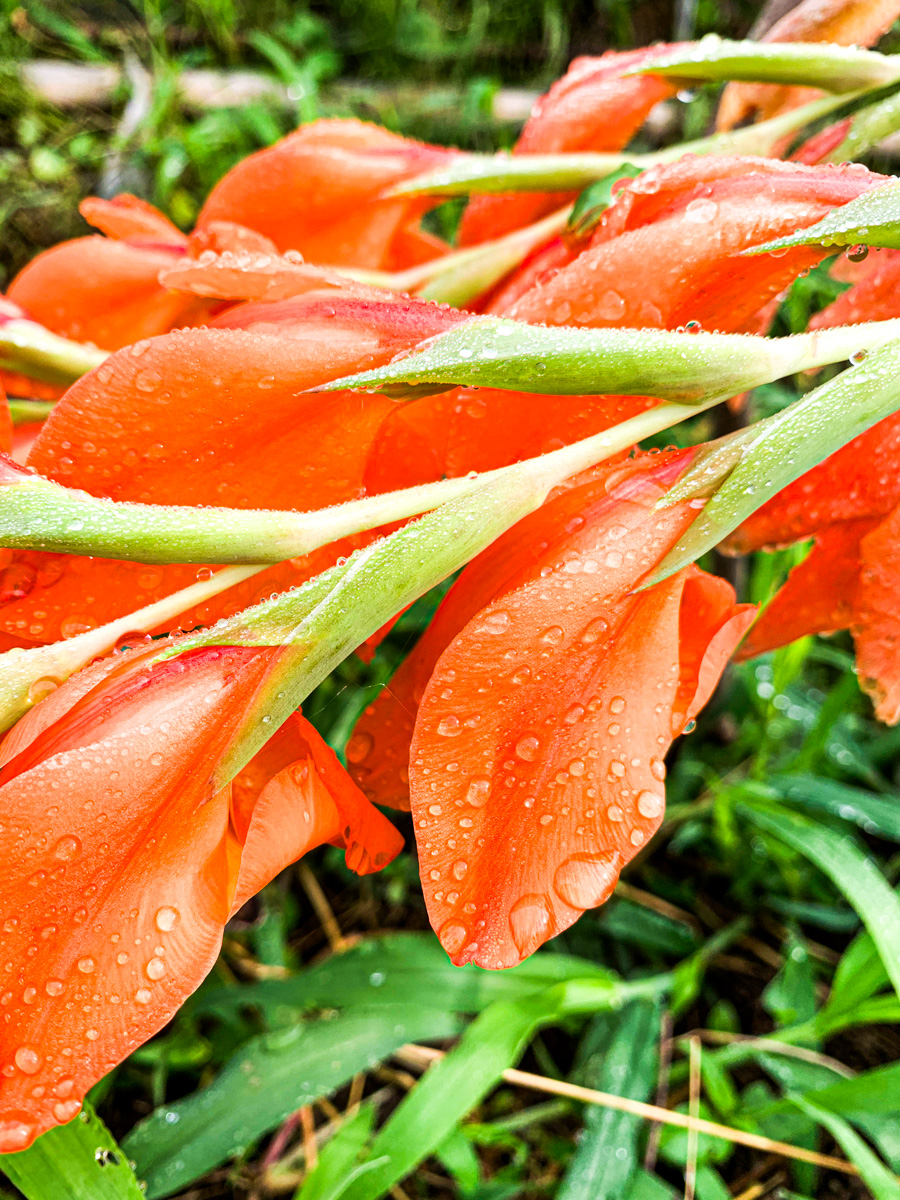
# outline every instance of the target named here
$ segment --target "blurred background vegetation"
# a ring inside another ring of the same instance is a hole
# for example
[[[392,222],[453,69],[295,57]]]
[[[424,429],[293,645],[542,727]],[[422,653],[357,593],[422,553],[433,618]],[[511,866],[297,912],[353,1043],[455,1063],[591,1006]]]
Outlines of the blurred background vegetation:
[[[647,852],[635,860],[612,901],[550,944],[542,956],[576,955],[633,979],[675,968],[678,982],[663,1028],[663,1067],[656,1073],[659,1013],[640,1037],[629,1015],[553,1022],[531,1045],[523,1065],[544,1075],[687,1107],[689,1033],[702,1029],[702,1113],[732,1126],[849,1156],[865,1169],[866,1182],[702,1137],[692,1145],[681,1134],[585,1113],[578,1105],[501,1086],[472,1114],[460,1110],[457,1131],[393,1195],[424,1200],[549,1200],[661,1200],[685,1193],[686,1164],[698,1199],[900,1197],[900,1184],[879,1177],[866,1153],[900,1171],[900,1009],[863,923],[888,910],[867,872],[869,863],[889,896],[900,878],[900,732],[876,725],[856,680],[849,636],[808,640],[731,669],[692,736],[680,740],[671,754],[666,825]],[[754,0],[349,0],[307,5],[284,0],[151,0],[141,3],[2,0],[0,42],[0,285],[39,249],[87,230],[76,211],[83,195],[129,190],[147,197],[188,228],[210,186],[238,159],[318,115],[359,115],[415,136],[481,149],[510,145],[520,125],[509,111],[528,107],[513,91],[545,89],[574,55],[711,32],[744,37],[760,12]],[[427,929],[409,821],[398,815],[409,849],[380,875],[360,880],[345,869],[339,851],[325,850],[277,879],[230,924],[220,965],[171,1026],[98,1086],[93,1098],[119,1138],[155,1108],[160,1120],[124,1148],[156,1182],[150,1194],[210,1200],[291,1195],[307,1160],[297,1124],[262,1114],[241,1076],[220,1071],[238,1052],[267,1078],[268,1037],[313,1009],[382,1003],[381,1022],[394,1023],[397,1003],[435,1004],[446,992],[448,1009],[478,1011],[456,1000],[446,962],[430,934],[394,956],[410,971],[393,992],[378,959],[345,955],[343,983],[324,998],[305,989],[310,965],[365,933]],[[436,591],[404,615],[368,667],[352,656],[311,696],[306,712],[340,752],[360,711],[414,642],[440,597]],[[25,68],[42,60],[117,70],[100,100],[55,108],[23,83]],[[203,107],[185,96],[185,71],[256,71],[273,83],[271,93],[234,105]],[[390,1110],[412,1080],[383,1065],[351,1085],[335,1077],[317,1114],[320,1130],[362,1090]],[[775,332],[796,332],[841,289],[820,269],[797,282],[782,305]],[[753,556],[742,583],[745,600],[765,601],[803,551]],[[715,90],[704,90],[676,105],[676,129],[702,133],[714,109]],[[809,379],[757,389],[750,411],[761,416],[789,402]],[[286,1098],[306,1070],[301,1046],[276,1042]],[[197,1133],[170,1148],[169,1106],[181,1100],[176,1120]],[[785,1098],[813,1096],[828,1108],[830,1125]],[[198,1089],[212,1082],[217,1110],[195,1106]],[[233,1162],[211,1147],[220,1135],[240,1146]],[[856,1094],[827,1090],[863,1071]],[[278,1106],[278,1080],[272,1075],[267,1100]],[[227,1122],[236,1110],[243,1115],[240,1137]],[[617,1176],[598,1169],[613,1158],[622,1165]],[[169,1191],[161,1179],[194,1179]]]

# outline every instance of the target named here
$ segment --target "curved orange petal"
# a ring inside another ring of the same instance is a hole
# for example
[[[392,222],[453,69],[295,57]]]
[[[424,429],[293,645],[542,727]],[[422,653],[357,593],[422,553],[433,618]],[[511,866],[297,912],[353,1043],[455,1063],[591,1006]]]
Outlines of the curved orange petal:
[[[658,76],[641,75],[622,78],[624,71],[667,49],[660,45],[622,52],[610,51],[598,57],[580,57],[573,60],[567,72],[536,104],[514,150],[516,154],[553,153],[579,151],[616,151],[626,145],[656,103],[674,94],[672,83]],[[459,245],[468,245],[494,238],[529,224],[566,203],[569,197],[561,193],[474,196],[467,207],[460,228]]]
[[[19,1149],[45,1128],[73,1117],[87,1088],[165,1023],[213,965],[228,911],[228,881],[223,853],[228,799],[209,795],[209,767],[226,743],[229,727],[239,716],[266,655],[256,650],[229,648],[192,656],[190,667],[168,663],[162,671],[109,680],[83,695],[58,723],[46,728],[3,768],[1,793],[5,815],[0,843],[8,869],[0,889],[2,954],[0,1060],[0,1150]],[[149,678],[135,703],[142,675]]]
[[[664,756],[672,739],[680,677],[679,631],[682,624],[684,572],[634,598],[610,587],[611,580],[567,576],[559,561],[554,573],[514,591],[478,614],[441,657],[422,702],[411,749],[410,784],[423,884],[431,921],[454,963],[473,961],[490,969],[512,966],[610,895],[622,868],[657,829],[664,811]],[[711,640],[724,624],[703,630],[695,617],[694,638]],[[604,552],[610,543],[604,538],[586,553]]]
[[[682,597],[679,637],[680,642],[679,661],[680,680],[672,715],[672,734],[677,736],[684,727],[709,701],[727,662],[751,625],[756,614],[756,606],[748,604],[736,605],[734,590],[728,582],[694,567],[687,569]]]
[[[745,248],[814,223],[836,206],[883,182],[884,178],[856,165],[812,167],[763,159],[716,156],[686,159],[649,170],[620,192],[588,246],[572,263],[522,296],[507,314],[527,321],[595,327],[634,326],[665,328],[696,321],[709,330],[730,331],[741,327],[802,270],[817,263],[827,251],[804,247],[782,255],[740,256]]]
[[[184,246],[189,239],[164,214],[147,202],[131,194],[123,193],[111,199],[88,197],[79,204],[79,211],[88,223],[115,240],[135,239],[140,241],[175,246]]]
[[[451,251],[452,247],[442,239],[422,229],[416,219],[399,228],[392,241],[384,265],[384,270],[398,272],[439,259]]]
[[[837,523],[887,515],[900,499],[900,474],[896,465],[900,459],[900,415],[895,414],[878,423],[785,488],[759,509],[730,536],[727,542],[730,551],[744,553],[756,549],[790,544],[818,533]]]
[[[852,629],[856,649],[857,669],[861,685],[872,698],[878,718],[889,724],[896,724],[900,719],[900,611],[897,604],[900,591],[900,508],[896,508],[876,528],[864,536],[860,544],[861,566]]]
[[[208,252],[219,254],[227,252],[276,255],[278,251],[274,243],[257,231],[231,221],[211,221],[203,228],[195,229],[188,238],[188,254],[195,259]]]
[[[9,288],[10,298],[27,310],[32,318],[55,332],[72,339],[91,342],[105,349],[114,350],[167,330],[187,320],[204,303],[193,297],[168,290],[158,283],[159,272],[176,261],[182,249],[136,245],[95,235],[64,242],[38,255],[15,277]]]
[[[232,168],[211,192],[197,221],[201,229],[216,219],[236,222],[267,235],[282,252],[294,248],[312,261],[380,269],[388,259],[395,236],[424,205],[419,200],[379,200],[379,194],[393,184],[443,164],[454,152],[404,138],[376,126],[353,120],[328,119],[308,123],[273,146],[250,155]]]
[[[848,628],[852,623],[860,577],[861,561],[860,541],[878,522],[870,520],[857,520],[837,523],[822,530],[816,537],[814,545],[803,561],[791,571],[785,583],[765,608],[740,651],[740,658],[748,658],[789,643],[801,637],[817,633],[829,633]]]
[[[589,522],[601,532],[610,522],[617,542],[628,532],[619,515],[627,510],[634,519],[647,517],[642,505],[629,501],[633,493],[651,504],[685,467],[691,455],[680,452],[663,456],[646,455],[622,465],[606,463],[589,482],[578,484],[551,498],[541,509],[524,518],[469,564],[443,600],[430,624],[383,691],[360,717],[345,750],[350,773],[371,800],[398,808],[409,807],[409,748],[419,706],[440,655],[475,616],[495,599],[540,577],[558,547]],[[610,549],[608,559],[614,563],[619,555],[640,553],[637,546]],[[660,519],[660,530],[667,528],[668,517]]]
[[[767,42],[830,42],[842,45],[872,46],[891,26],[900,14],[900,2],[896,0],[801,0],[765,32],[760,40]],[[717,129],[722,130],[730,129],[751,119],[765,119],[804,103],[822,94],[814,89],[769,84],[733,82],[726,86],[721,99],[717,116]]]
[[[812,317],[809,324],[810,329],[826,328],[876,319],[886,319],[900,315],[900,250],[894,249],[871,250],[863,264],[852,264],[845,258],[839,260],[832,272],[835,277],[846,279],[848,266],[862,274],[858,281],[848,280],[854,284],[823,310]]]
[[[346,848],[347,865],[361,875],[381,868],[398,854],[404,841],[395,827],[372,806],[355,785],[319,733],[301,716],[295,713],[232,783],[232,825],[242,844],[239,873],[231,907],[232,913],[284,868],[310,850],[328,841]]]

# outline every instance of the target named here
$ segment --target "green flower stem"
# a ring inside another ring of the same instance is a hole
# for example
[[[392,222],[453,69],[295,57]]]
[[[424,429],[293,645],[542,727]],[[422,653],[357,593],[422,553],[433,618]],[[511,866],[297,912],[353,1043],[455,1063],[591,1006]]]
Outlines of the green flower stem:
[[[649,59],[626,71],[623,75],[656,74],[692,82],[736,80],[816,87],[833,93],[847,93],[862,89],[885,86],[900,79],[900,56],[884,55],[874,51],[828,43],[791,43],[732,41],[710,34],[698,41]]]
[[[505,318],[486,317],[472,319],[422,344],[421,348],[380,368],[335,380],[312,390],[333,391],[354,388],[378,389],[397,397],[437,392],[459,385],[481,386],[540,394],[626,394],[655,396],[680,403],[697,404],[737,393],[788,374],[836,362],[900,335],[900,319],[838,328],[777,339],[740,335],[679,333],[661,330],[589,329],[530,325]]]
[[[35,379],[59,385],[68,385],[104,361],[109,352],[58,336],[37,323],[26,319],[13,318],[0,323],[0,368],[21,373]]]
[[[900,248],[900,179],[894,178],[880,186],[833,210],[815,225],[800,230],[793,234],[744,250],[742,254],[749,256],[762,254],[797,246],[814,245],[836,249],[857,244],[889,248]]]
[[[392,196],[428,195],[449,196],[477,193],[499,193],[541,191],[575,191],[608,176],[627,164],[644,169],[662,163],[675,161],[687,154],[749,154],[768,155],[779,142],[787,136],[851,103],[860,93],[825,97],[751,126],[682,143],[654,153],[573,153],[518,155],[503,153],[491,155],[468,155],[441,169],[418,176],[394,186],[384,194]],[[363,281],[376,282],[370,272]]]
[[[0,732],[6,731],[55,685],[60,683],[98,657],[110,651],[126,635],[149,632],[161,625],[169,624],[180,614],[204,602],[261,571],[263,567],[230,567],[150,605],[107,624],[55,644],[27,649],[12,649],[0,655]]]
[[[857,159],[884,139],[900,129],[900,90],[875,103],[863,108],[853,115],[849,128],[842,142],[829,154],[823,158],[822,162],[839,163]]]
[[[782,411],[714,445],[693,464],[660,504],[667,505],[690,498],[712,495],[694,523],[644,586],[651,587],[690,563],[724,539],[753,512],[775,494],[871,426],[900,409],[900,339],[876,348],[860,362]]]
[[[41,422],[49,416],[55,407],[55,402],[51,401],[11,398],[8,402],[12,422],[14,426],[34,422]]]

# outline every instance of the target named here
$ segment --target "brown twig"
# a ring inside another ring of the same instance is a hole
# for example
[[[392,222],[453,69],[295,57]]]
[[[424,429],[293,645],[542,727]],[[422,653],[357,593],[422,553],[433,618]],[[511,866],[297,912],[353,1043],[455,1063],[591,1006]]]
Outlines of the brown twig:
[[[855,1176],[859,1174],[855,1166],[845,1160],[741,1130],[646,1103],[576,1085],[563,1080],[555,1080],[510,1068],[503,1071],[502,1078],[508,1083],[632,1114],[646,1119],[689,1129],[751,1148],[789,1158],[813,1163],[818,1166]],[[443,1057],[445,1052],[434,1048],[410,1044],[400,1048],[394,1056],[409,1064],[422,1068]]]
[[[299,1114],[302,1131],[306,1162],[308,1170],[313,1170],[318,1162],[318,1150],[313,1112],[311,1105],[306,1105],[299,1110]]]
[[[689,1112],[692,1123],[688,1130],[684,1195],[686,1200],[694,1200],[696,1191],[697,1165],[699,1150],[699,1130],[697,1124],[700,1116],[701,1066],[702,1045],[699,1038],[694,1037],[690,1039]]]
[[[333,911],[315,876],[307,864],[301,861],[298,866],[298,876],[302,886],[315,911],[333,952],[339,953],[348,948],[348,942],[344,937]]]

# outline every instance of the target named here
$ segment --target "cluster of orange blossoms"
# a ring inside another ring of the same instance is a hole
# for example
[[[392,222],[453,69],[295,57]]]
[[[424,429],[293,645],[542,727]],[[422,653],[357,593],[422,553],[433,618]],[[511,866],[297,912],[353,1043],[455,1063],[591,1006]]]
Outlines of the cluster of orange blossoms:
[[[403,839],[375,804],[412,810],[428,915],[452,961],[508,968],[609,896],[623,867],[652,837],[663,817],[666,750],[705,703],[756,614],[725,581],[692,566],[638,591],[698,515],[696,500],[656,506],[696,456],[696,449],[622,455],[566,481],[468,563],[388,689],[360,717],[342,764],[298,710],[230,774],[220,769],[284,657],[280,644],[197,645],[176,631],[163,658],[157,642],[135,637],[64,681],[46,680],[0,746],[0,855],[7,866],[0,892],[0,1151],[18,1150],[51,1125],[72,1119],[88,1087],[165,1024],[213,965],[228,917],[287,865],[323,842],[345,847],[349,867],[364,874],[396,856]],[[458,155],[354,120],[319,120],[241,162],[214,187],[190,236],[134,196],[85,200],[82,215],[101,232],[43,252],[12,281],[0,320],[30,319],[56,334],[112,352],[66,390],[5,374],[9,394],[59,399],[45,423],[0,429],[4,448],[39,475],[89,495],[144,504],[306,511],[519,462],[597,434],[659,404],[652,396],[549,395],[463,387],[398,403],[385,394],[309,389],[384,364],[481,313],[558,326],[763,332],[780,293],[828,253],[818,246],[742,258],[741,251],[808,226],[886,180],[859,165],[816,165],[836,134],[809,144],[794,161],[738,155],[686,155],[622,182],[601,220],[582,237],[552,235],[464,311],[379,287],[373,272],[401,272],[442,260],[452,249],[420,226],[432,198],[388,193],[400,183],[454,162]],[[764,505],[731,539],[739,551],[815,537],[815,547],[749,634],[752,653],[811,632],[853,628],[862,673],[886,720],[900,716],[897,589],[900,572],[900,416],[883,421]],[[210,576],[210,567],[6,550],[0,584],[0,635],[4,651],[42,646],[112,623]],[[660,48],[579,60],[538,104],[518,143],[517,154],[621,150],[673,84],[661,75],[624,74]],[[177,630],[208,626],[308,581],[385,533],[384,528],[352,535],[264,570],[178,614]],[[900,252],[884,252],[851,269],[854,286],[817,320],[821,327],[900,313]],[[476,196],[462,218],[460,246],[478,247],[541,219],[565,202],[565,194]],[[785,90],[746,85],[726,93],[732,121],[750,104],[768,116],[797,101]],[[853,36],[872,43],[900,6],[868,4]],[[0,485],[15,487],[20,474],[9,464]],[[172,633],[172,618],[147,632]]]

